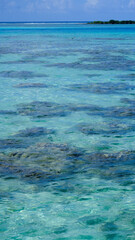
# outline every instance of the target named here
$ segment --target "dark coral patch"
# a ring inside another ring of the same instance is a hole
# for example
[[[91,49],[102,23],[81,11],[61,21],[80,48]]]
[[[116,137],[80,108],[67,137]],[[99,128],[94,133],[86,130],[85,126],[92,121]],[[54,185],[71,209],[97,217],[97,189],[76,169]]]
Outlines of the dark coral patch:
[[[14,86],[14,87],[19,88],[46,88],[49,86],[43,83],[21,83],[19,84]]]
[[[1,77],[10,78],[14,78],[25,79],[37,77],[44,77],[48,76],[46,74],[42,74],[34,73],[30,71],[2,71],[1,73],[0,71],[0,75]]]
[[[102,75],[100,74],[85,74],[85,76],[87,76],[89,78],[98,77]]]
[[[83,154],[84,153],[80,150],[75,148],[71,148],[67,145],[66,144],[44,143],[39,143],[35,145],[30,147],[25,150],[16,152],[12,152],[8,154],[0,154],[0,165],[3,170],[18,177],[24,178],[24,179],[32,181],[39,181],[50,179],[54,179],[61,176],[68,176],[74,172],[75,171],[76,171],[77,164],[77,160],[79,165],[79,159]]]
[[[8,174],[21,178],[34,183],[44,183],[47,181],[59,179],[63,178],[65,179],[70,177],[77,173],[84,173],[90,178],[94,176],[108,180],[112,179],[115,181],[120,181],[121,185],[125,185],[134,174],[135,152],[133,151],[123,151],[115,153],[102,153],[104,152],[86,153],[84,150],[68,146],[67,144],[47,143],[38,143],[27,148],[16,151],[13,151],[9,153],[0,153],[0,169],[3,174]],[[87,219],[88,225],[98,224],[95,219]],[[106,191],[103,188],[102,191]]]
[[[125,107],[120,106],[116,106],[112,107],[103,108],[99,111],[90,112],[90,111],[86,113],[89,115],[98,115],[104,117],[122,118],[126,118],[128,117],[133,118],[135,115],[135,107],[133,106]]]
[[[18,113],[16,111],[8,110],[0,110],[0,115],[16,115]]]
[[[116,239],[117,236],[118,238],[118,226],[113,222],[107,222],[105,223],[101,226],[102,233],[103,232],[105,236],[105,239],[107,240],[111,240]]]
[[[101,94],[112,94],[117,93],[121,94],[126,92],[125,91],[129,90],[133,90],[135,89],[135,85],[131,85],[123,83],[116,83],[108,82],[104,82],[102,83],[98,83],[82,84],[76,84],[69,86],[69,88],[67,87],[68,90],[73,90],[87,92]]]
[[[101,152],[89,154],[85,156],[86,164],[85,168],[85,172],[89,175],[98,174],[99,176],[100,177],[109,180],[109,179],[113,179],[115,181],[120,181],[121,185],[124,185],[127,180],[134,175],[135,154],[135,151],[120,151],[122,152],[112,153],[103,153]]]
[[[121,135],[128,133],[131,131],[135,131],[135,125],[131,125],[131,126],[124,123],[113,123],[107,124],[107,123],[101,126],[93,127],[91,125],[87,124],[81,124],[77,126],[77,129],[83,133],[87,135],[92,135],[99,134],[106,135],[110,135],[114,134]]]
[[[88,63],[88,58],[85,64],[84,59],[76,61],[77,62],[67,63],[62,63],[64,62],[51,64],[46,64],[47,67],[54,67],[67,69],[66,68],[74,69],[91,70],[102,70],[107,71],[116,70],[114,71],[122,70],[126,71],[131,70],[131,71],[135,69],[132,67],[135,65],[135,61],[131,60],[126,60],[119,62],[120,61],[115,61],[111,59],[107,61],[105,56],[104,60],[96,62],[96,60],[93,64],[93,59],[91,59]]]
[[[69,112],[68,106],[59,104],[55,103],[47,102],[36,101],[38,102],[34,102],[27,104],[22,104],[18,106],[18,112],[19,114],[34,117],[47,117],[66,116]]]
[[[122,97],[121,102],[133,105],[135,104],[135,99],[123,98]]]
[[[49,117],[62,116],[60,117],[66,116],[72,112],[86,111],[87,112],[93,114],[99,113],[100,114],[104,109],[95,105],[89,104],[90,105],[82,104],[68,104],[64,105],[56,103],[51,102],[47,102],[35,101],[37,102],[32,102],[28,104],[22,104],[18,105],[17,111],[19,114],[34,117]]]
[[[54,134],[55,132],[55,130],[45,128],[41,127],[36,127],[34,128],[28,128],[24,130],[20,130],[15,136],[22,137],[37,137],[43,135]]]
[[[96,216],[91,215],[89,216],[85,216],[79,219],[79,221],[80,223],[88,226],[102,224],[100,223],[104,222],[104,218],[99,217],[101,216],[94,215]]]
[[[28,147],[28,143],[25,142],[21,140],[15,139],[1,139],[0,142],[0,149],[4,149],[17,148],[23,148]]]
[[[3,47],[5,46],[1,47],[0,48],[0,55],[7,54],[13,54],[14,52],[13,48],[7,47]]]
[[[96,105],[88,104],[90,105],[82,104],[70,104],[68,108],[72,111],[74,112],[81,111],[86,111],[97,112],[100,111],[98,112],[102,111],[102,108]]]
[[[135,74],[133,73],[129,73],[131,74],[119,75],[118,74],[118,79],[120,79],[124,81],[134,81],[135,79]]]

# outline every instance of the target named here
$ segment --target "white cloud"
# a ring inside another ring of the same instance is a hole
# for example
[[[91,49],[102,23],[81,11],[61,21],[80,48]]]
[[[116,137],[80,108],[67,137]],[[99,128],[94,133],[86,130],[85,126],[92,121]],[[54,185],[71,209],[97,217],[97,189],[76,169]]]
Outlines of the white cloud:
[[[52,3],[53,7],[59,9],[65,9],[66,1],[64,0],[53,0]]]
[[[12,9],[18,9],[22,12],[27,12],[32,13],[50,11],[57,12],[55,11],[61,12],[65,12],[68,10],[73,8],[74,4],[73,4],[75,0],[0,0],[0,11],[2,8],[6,8],[12,11]]]
[[[8,3],[9,8],[10,7],[14,7],[16,5],[15,1],[11,1],[9,2]]]
[[[43,10],[44,12],[45,8],[47,10],[55,9],[54,10],[64,11],[69,8],[71,8],[71,0],[36,0],[32,1],[33,0],[29,1],[28,2],[26,8],[27,12],[30,8],[32,12],[33,11],[37,10],[41,11]]]
[[[86,8],[93,7],[97,6],[98,2],[98,0],[86,0],[85,7]]]
[[[129,3],[129,7],[135,7],[135,0],[130,0]]]
[[[35,6],[34,3],[30,2],[28,3],[26,8],[24,8],[26,12],[30,12],[29,13],[34,11],[35,10]]]

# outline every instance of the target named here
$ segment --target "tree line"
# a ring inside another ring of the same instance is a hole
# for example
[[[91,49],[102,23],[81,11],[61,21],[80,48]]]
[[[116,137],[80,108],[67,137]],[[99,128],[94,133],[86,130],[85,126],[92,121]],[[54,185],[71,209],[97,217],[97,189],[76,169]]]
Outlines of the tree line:
[[[111,20],[107,21],[96,21],[86,23],[88,24],[135,24],[135,21],[131,20],[121,20],[123,21],[115,20]]]

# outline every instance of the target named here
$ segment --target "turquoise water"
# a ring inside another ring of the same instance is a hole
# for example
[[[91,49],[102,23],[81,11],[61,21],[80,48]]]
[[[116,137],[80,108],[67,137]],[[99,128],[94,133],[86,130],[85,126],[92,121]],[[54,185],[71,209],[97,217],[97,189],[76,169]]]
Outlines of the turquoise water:
[[[0,226],[1,240],[13,239],[28,240],[74,240],[84,239],[107,240],[135,240],[135,127],[135,50],[134,46],[135,38],[135,25],[97,25],[73,24],[0,24],[0,145]]]

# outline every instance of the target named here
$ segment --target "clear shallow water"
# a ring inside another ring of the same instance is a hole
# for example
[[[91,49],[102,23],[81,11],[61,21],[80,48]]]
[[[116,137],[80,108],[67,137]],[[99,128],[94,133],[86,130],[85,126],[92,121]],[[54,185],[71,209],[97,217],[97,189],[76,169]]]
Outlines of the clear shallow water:
[[[134,145],[135,141],[135,124],[134,120],[135,112],[135,97],[135,53],[134,47],[135,35],[135,25],[104,26],[73,25],[67,24],[25,25],[5,25],[1,24],[0,29],[0,100],[0,174],[1,178],[0,193],[0,223],[1,239],[64,239],[97,239],[102,240],[115,239],[135,239],[135,201],[135,169],[134,165],[135,159]]]

